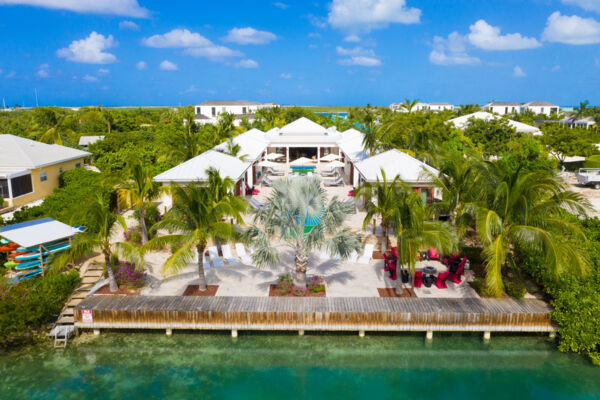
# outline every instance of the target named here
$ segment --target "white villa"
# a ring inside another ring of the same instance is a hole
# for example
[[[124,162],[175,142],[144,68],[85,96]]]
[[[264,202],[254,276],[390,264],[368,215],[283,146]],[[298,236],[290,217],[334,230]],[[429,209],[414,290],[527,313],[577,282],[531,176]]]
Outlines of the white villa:
[[[531,111],[535,114],[539,114],[552,115],[560,113],[560,107],[549,102],[545,101],[532,101],[523,105],[521,112],[527,111]]]
[[[183,184],[193,182],[201,182],[206,180],[206,170],[212,167],[236,182],[236,194],[244,194],[246,185],[250,187],[262,182],[268,171],[263,171],[259,163],[273,159],[278,161],[273,168],[285,176],[290,174],[291,162],[301,158],[306,160],[306,165],[315,166],[315,173],[328,168],[328,160],[337,159],[340,163],[339,168],[335,168],[338,179],[342,178],[344,186],[358,187],[362,182],[375,182],[383,169],[389,182],[397,176],[412,186],[428,200],[433,201],[434,187],[431,177],[424,170],[438,175],[437,171],[418,160],[397,150],[392,150],[369,157],[363,150],[363,133],[353,128],[340,133],[335,127],[326,128],[304,117],[281,128],[274,128],[266,132],[256,129],[252,129],[235,137],[232,141],[239,145],[241,150],[237,158],[226,153],[228,144],[224,143],[155,177],[154,181],[166,184],[173,182]]]
[[[427,103],[419,102],[413,107],[412,111],[431,111],[436,112],[448,110],[452,111],[456,108],[452,104],[444,102],[437,102]],[[394,112],[401,112],[405,113],[407,110],[402,103],[393,103],[388,107]]]
[[[504,115],[514,113],[520,113],[522,105],[516,102],[498,102],[494,101],[489,103],[482,107],[483,110],[486,110],[500,115]]]
[[[455,127],[459,129],[464,130],[468,124],[470,120],[474,119],[478,119],[482,120],[487,121],[494,119],[501,119],[500,115],[493,114],[486,112],[481,111],[477,112],[452,119],[446,122],[454,124]],[[524,123],[507,119],[509,125],[515,129],[518,132],[531,134],[535,136],[542,135],[542,133],[540,129],[534,126],[529,125]]]
[[[256,111],[263,108],[270,108],[278,106],[276,103],[263,103],[239,100],[227,100],[225,101],[206,101],[200,104],[194,106],[196,117],[195,122],[201,124],[217,122],[219,114],[226,113],[232,114],[236,116],[236,127],[241,122],[241,118],[245,116],[247,118],[252,122]]]
[[[515,102],[491,102],[482,107],[483,109],[500,115],[504,115],[514,113],[520,114],[529,111],[533,112],[535,114],[543,114],[548,115],[558,114],[560,111],[560,107],[547,101],[532,101],[524,104],[522,104]]]

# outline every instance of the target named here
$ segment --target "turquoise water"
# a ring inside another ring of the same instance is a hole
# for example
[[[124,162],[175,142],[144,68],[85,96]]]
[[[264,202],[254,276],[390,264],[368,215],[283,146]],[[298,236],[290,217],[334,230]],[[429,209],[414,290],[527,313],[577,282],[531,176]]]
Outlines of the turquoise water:
[[[478,336],[451,335],[434,337],[433,344],[425,344],[422,335],[368,335],[364,339],[350,334],[331,335],[253,334],[242,332],[236,341],[224,333],[175,333],[171,338],[159,333],[124,334],[120,333],[104,333],[99,337],[85,336],[79,338],[65,350],[55,350],[47,346],[34,346],[0,355],[0,399],[148,399],[152,398],[179,399],[191,398],[202,399],[405,399],[600,399],[600,368],[592,366],[582,357],[558,353],[554,345],[542,336],[493,337],[489,345],[482,343]]]

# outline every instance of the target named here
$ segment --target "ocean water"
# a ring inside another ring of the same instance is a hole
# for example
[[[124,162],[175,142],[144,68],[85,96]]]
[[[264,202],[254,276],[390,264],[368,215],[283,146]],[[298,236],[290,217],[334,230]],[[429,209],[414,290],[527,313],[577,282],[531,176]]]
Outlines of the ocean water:
[[[49,345],[32,346],[0,354],[0,399],[262,399],[462,399],[600,399],[600,368],[592,366],[584,357],[556,352],[554,343],[542,336],[493,336],[489,344],[482,343],[479,335],[436,335],[430,345],[424,341],[423,335],[369,334],[363,339],[351,334],[324,335],[307,333],[304,337],[282,333],[240,333],[239,338],[233,339],[226,333],[175,332],[171,338],[161,333],[103,333],[100,337],[80,336],[65,350],[55,350]]]

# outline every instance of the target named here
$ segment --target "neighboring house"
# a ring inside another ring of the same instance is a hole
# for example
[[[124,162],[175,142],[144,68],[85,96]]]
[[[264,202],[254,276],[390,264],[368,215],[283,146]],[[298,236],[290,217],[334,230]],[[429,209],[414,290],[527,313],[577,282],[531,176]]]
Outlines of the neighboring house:
[[[88,150],[89,145],[96,143],[96,142],[104,140],[105,136],[80,136],[78,144],[86,150]]]
[[[439,103],[435,102],[433,103],[429,103],[429,110],[432,111],[444,111],[446,110],[453,111],[455,108],[452,104],[443,102]]]
[[[454,110],[454,106],[448,103],[428,103],[418,102],[413,106],[412,111],[433,111],[435,112],[447,110]],[[393,103],[388,107],[394,112],[402,112],[404,113],[408,111],[403,103]]]
[[[544,114],[549,116],[560,113],[560,107],[549,102],[545,101],[531,101],[531,102],[524,104],[521,109],[521,112],[530,111],[536,114]]]
[[[227,101],[206,101],[195,106],[194,107],[196,118],[195,122],[201,124],[217,122],[219,115],[225,113],[236,115],[236,120],[234,123],[237,127],[244,116],[251,122],[254,120],[254,115],[259,109],[276,107],[278,105],[274,103],[263,103],[247,101],[233,100]]]
[[[51,193],[59,184],[59,175],[66,170],[83,167],[84,159],[92,154],[87,152],[55,144],[51,145],[8,134],[1,134],[0,139],[0,196],[4,197],[4,204],[13,207],[24,205],[33,201],[42,199]]]
[[[480,111],[470,114],[461,116],[447,121],[447,123],[452,123],[457,128],[463,130],[467,127],[471,120],[475,120],[477,119],[487,121],[494,119],[500,119],[503,117],[487,112]],[[509,125],[514,128],[518,132],[532,134],[535,136],[543,135],[540,129],[534,126],[519,122],[507,119]]]
[[[584,128],[591,128],[595,126],[597,121],[592,117],[577,118],[576,114],[570,116],[565,118],[558,121],[545,121],[548,122],[557,122],[566,125],[571,128],[581,127]]]
[[[521,113],[521,109],[522,105],[516,102],[492,102],[487,104],[483,108],[484,110],[495,113],[500,115],[504,115],[514,113]]]

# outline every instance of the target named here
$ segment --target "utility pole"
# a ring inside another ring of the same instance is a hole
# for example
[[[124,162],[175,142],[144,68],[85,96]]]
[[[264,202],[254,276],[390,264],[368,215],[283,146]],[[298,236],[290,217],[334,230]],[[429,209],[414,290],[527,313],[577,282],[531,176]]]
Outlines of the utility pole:
[[[35,90],[36,107],[39,107],[38,100],[37,90],[35,87],[34,92]]]

